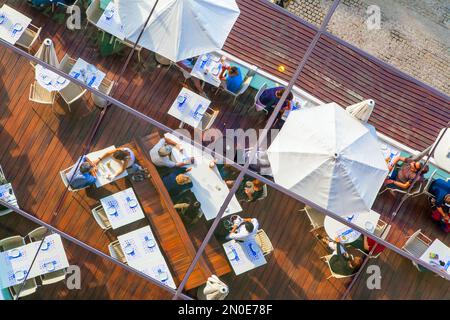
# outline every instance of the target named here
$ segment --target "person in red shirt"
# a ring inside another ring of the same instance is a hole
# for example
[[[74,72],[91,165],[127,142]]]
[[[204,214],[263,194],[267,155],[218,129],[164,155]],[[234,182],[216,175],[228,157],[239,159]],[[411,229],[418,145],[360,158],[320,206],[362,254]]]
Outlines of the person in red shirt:
[[[368,255],[373,248],[377,243],[377,246],[372,255],[376,255],[384,251],[385,247],[379,244],[375,241],[368,237],[364,235],[361,235],[357,240],[349,244],[349,245],[366,253]]]

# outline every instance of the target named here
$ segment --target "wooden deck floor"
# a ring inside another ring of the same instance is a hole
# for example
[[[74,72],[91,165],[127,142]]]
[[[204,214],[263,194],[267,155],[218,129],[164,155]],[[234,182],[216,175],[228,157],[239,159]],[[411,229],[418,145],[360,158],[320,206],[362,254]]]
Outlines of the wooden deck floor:
[[[13,185],[22,208],[44,221],[106,253],[108,244],[112,239],[100,230],[90,215],[90,210],[99,200],[88,194],[68,195],[57,215],[53,214],[64,189],[59,176],[59,171],[72,165],[80,155],[98,111],[89,98],[75,105],[71,114],[60,102],[56,106],[57,116],[48,107],[28,102],[28,91],[34,75],[28,61],[0,47],[0,162]],[[327,268],[318,258],[327,253],[308,231],[310,227],[307,218],[296,213],[303,205],[274,190],[270,190],[267,200],[245,206],[245,216],[255,216],[260,220],[262,228],[268,233],[276,249],[269,259],[268,265],[238,277],[230,275],[223,278],[231,287],[231,298],[314,299],[339,299],[349,284],[348,280],[326,280]],[[131,298],[154,299],[168,297],[164,293],[118,267],[73,245],[67,244],[70,262],[84,265],[89,276],[86,280],[87,288],[77,292],[70,292],[57,285],[43,288],[35,298],[53,298],[64,297],[94,299],[107,298],[118,299]],[[139,71],[131,65],[113,96],[136,109],[173,128],[178,127],[178,122],[167,114],[168,107],[175,98],[182,85],[182,77],[175,69],[147,68]],[[365,281],[361,280],[352,292],[351,298],[422,298],[449,299],[450,295],[448,282],[429,274],[419,274],[407,260],[393,253],[388,253],[379,260],[386,269],[386,286],[379,291],[370,291],[365,286]],[[73,57],[82,57],[108,71],[108,77],[115,79],[124,61],[123,57],[101,57],[90,39],[91,28],[81,37],[28,8],[26,4],[18,1],[7,1],[33,17],[34,24],[44,25],[43,37],[52,35],[60,58],[67,52]],[[154,129],[150,125],[119,109],[111,108],[94,141],[92,151],[114,144],[121,145],[147,135]],[[397,218],[389,241],[400,247],[404,243],[406,235],[420,228],[429,236],[449,243],[449,238],[444,236],[429,219],[428,210],[423,198],[407,204]],[[244,115],[254,93],[250,91],[234,106],[230,106],[226,96],[222,94],[213,100],[222,112],[215,126],[220,129],[254,127],[260,118],[258,114]],[[1,223],[24,235],[32,228],[18,218],[8,216],[0,218]],[[377,202],[375,209],[387,216],[393,206],[393,200],[387,195]],[[111,185],[109,191],[114,193],[116,186]],[[192,239],[197,245],[202,239]]]

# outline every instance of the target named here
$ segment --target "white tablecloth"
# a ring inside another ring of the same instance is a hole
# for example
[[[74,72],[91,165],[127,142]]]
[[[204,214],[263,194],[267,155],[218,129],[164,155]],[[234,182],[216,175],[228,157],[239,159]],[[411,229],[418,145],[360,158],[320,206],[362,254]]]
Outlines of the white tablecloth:
[[[142,272],[168,286],[174,289],[176,288],[174,281],[168,266],[161,252],[155,237],[149,225],[118,237],[119,242],[125,254],[125,258],[130,266]]]
[[[106,74],[98,69],[93,65],[80,58],[78,58],[75,64],[70,71],[70,75],[76,79],[80,80],[87,84],[91,88],[99,89],[99,87],[104,78],[105,78]],[[84,72],[84,77],[83,75]]]
[[[212,85],[216,87],[220,86],[221,82],[219,78],[222,68],[221,58],[222,58],[220,54],[214,52],[202,55],[201,55],[197,60],[191,72],[191,75]]]
[[[450,173],[450,130],[447,130],[446,134],[444,136],[441,140],[439,144],[436,148],[433,156],[435,161],[437,165],[446,171]],[[438,137],[442,136],[444,132],[442,129]],[[437,142],[438,138],[436,141]]]
[[[428,249],[424,253],[420,258],[421,260],[438,268],[450,275],[450,248],[438,239],[435,239]],[[430,257],[430,253],[439,255],[434,259]],[[440,265],[439,261],[442,261],[444,265]]]
[[[326,216],[324,223],[325,230],[329,237],[333,240],[339,236],[341,243],[350,243],[358,239],[361,235],[361,233],[351,228],[328,216]],[[347,216],[347,220],[364,229],[371,233],[373,233],[377,225],[380,215],[380,214],[372,210],[370,212],[351,215]]]
[[[7,5],[5,3],[0,9],[0,38],[14,45],[24,32],[31,22],[31,19]]]
[[[112,228],[115,229],[139,220],[145,218],[144,213],[134,192],[132,188],[127,189],[119,192],[101,199],[101,203],[106,213],[106,215],[111,224]]]
[[[70,82],[70,81],[63,77],[49,70],[38,64],[35,68],[35,78],[40,85],[48,91],[52,92],[53,91],[59,91],[66,87]]]
[[[211,101],[185,88],[182,88],[178,96],[179,97],[187,97],[184,103],[180,105],[177,98],[172,105],[168,112],[168,113],[182,122],[187,124],[195,128],[200,128],[201,124],[201,120],[204,113],[210,105]]]
[[[1,200],[6,202],[15,207],[19,208],[16,197],[13,190],[11,183],[6,183],[8,184],[0,185],[0,198]]]
[[[97,27],[118,38],[124,41],[125,37],[124,28],[118,13],[117,5],[115,1],[111,1],[105,9],[102,15],[96,24]]]
[[[13,249],[0,253],[0,282],[1,288],[9,287],[23,282],[24,276],[29,269],[33,261],[34,257],[38,254],[28,276],[29,279],[48,273],[63,269],[69,266],[61,238],[58,234],[53,234],[46,237],[45,242],[38,253],[40,242],[35,242]]]
[[[96,184],[95,182],[96,187],[101,187],[110,183],[116,180],[126,177],[128,174],[126,170],[121,174],[117,176],[112,179],[107,179],[108,175],[113,174],[121,169],[121,164],[114,160],[110,157],[104,158],[98,165],[97,175]],[[95,161],[102,156],[107,152],[115,149],[115,146],[110,146],[110,147],[88,154],[87,157],[90,161]]]
[[[260,248],[253,237],[242,242],[239,242],[232,240],[223,244],[223,246],[231,265],[236,275],[241,274],[258,267],[267,263],[267,262]]]
[[[185,142],[181,141],[176,137],[170,134],[165,135],[174,141],[178,141],[183,147],[183,153],[179,153],[178,149],[173,148],[173,156],[177,162],[183,161],[192,156],[195,158],[194,164],[186,167],[193,168],[186,174],[191,177],[193,185],[191,190],[195,195],[197,199],[201,204],[201,209],[205,216],[206,220],[211,220],[216,217],[225,199],[229,193],[229,189],[220,175],[217,167],[212,168],[208,167],[213,159],[212,156],[193,146]],[[242,208],[234,195],[231,201],[223,216],[225,216],[237,213],[242,211]]]

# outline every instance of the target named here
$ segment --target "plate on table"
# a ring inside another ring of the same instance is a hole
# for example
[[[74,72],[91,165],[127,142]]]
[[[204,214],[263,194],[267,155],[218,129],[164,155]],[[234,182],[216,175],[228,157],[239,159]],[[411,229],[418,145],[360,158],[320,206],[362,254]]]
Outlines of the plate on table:
[[[17,281],[21,281],[25,279],[26,275],[26,272],[24,271],[18,271],[16,272],[15,272],[14,276]]]
[[[124,250],[126,254],[130,255],[134,254],[134,249],[132,245],[127,245]]]
[[[45,264],[45,269],[50,272],[54,271],[56,269],[55,262],[50,262]]]
[[[0,13],[0,24],[3,24],[6,19],[6,16],[2,13]]]
[[[67,81],[66,80],[64,77],[60,76],[57,78],[57,83],[59,84],[63,84]]]
[[[130,208],[135,208],[138,204],[137,200],[135,199],[130,199],[129,201],[128,199],[128,204]]]
[[[202,55],[201,57],[201,61],[205,62],[209,60],[209,57],[206,55]]]
[[[164,281],[168,280],[168,273],[164,271],[158,270],[158,277],[160,281]]]
[[[368,221],[366,221],[364,227],[365,225],[365,229],[370,232],[373,232],[374,230],[374,224],[372,222]]]
[[[43,79],[43,83],[46,85],[50,85],[52,83],[52,79],[49,77],[45,75],[44,75],[42,79]]]
[[[235,251],[231,249],[228,251],[227,252],[227,257],[228,257],[230,261],[236,260],[237,256]]]
[[[107,19],[111,19],[114,15],[114,10],[112,9],[107,9],[109,10],[105,10],[105,16]]]
[[[216,62],[220,62],[221,58],[222,57],[216,56],[215,55],[211,58],[212,60],[212,61]]]
[[[8,256],[11,258],[16,258],[20,256],[21,254],[19,250],[17,249],[13,249],[8,252]]]
[[[110,207],[106,210],[108,215],[116,215],[117,213],[117,209],[114,207]]]
[[[155,247],[156,243],[154,239],[147,239],[146,242],[148,248],[152,248]]]
[[[183,95],[177,97],[177,101],[180,105],[184,103],[185,103],[185,102],[187,99],[187,97]]]
[[[50,246],[50,243],[48,241],[44,241],[46,242],[43,242],[41,246],[41,250],[44,251],[48,250]]]
[[[23,27],[20,23],[16,23],[14,26],[14,31],[19,32],[23,30]]]

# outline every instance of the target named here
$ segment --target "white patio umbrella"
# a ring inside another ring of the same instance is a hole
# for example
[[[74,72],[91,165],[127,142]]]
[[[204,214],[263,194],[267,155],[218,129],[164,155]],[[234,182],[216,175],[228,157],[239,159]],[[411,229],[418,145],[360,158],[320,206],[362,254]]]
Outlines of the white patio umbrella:
[[[356,118],[364,122],[367,122],[369,118],[372,113],[375,106],[375,101],[371,99],[370,99],[348,106],[346,109],[347,112]]]
[[[140,46],[144,47],[173,61],[179,61],[222,48],[240,12],[235,0],[160,0],[157,5],[139,42]],[[157,0],[118,0],[118,10],[124,29],[126,39],[135,43],[154,5]]]
[[[46,38],[41,45],[35,55],[37,58],[57,68],[59,68],[59,63],[52,39]]]
[[[351,116],[335,102],[313,108],[301,109],[291,112],[283,127],[267,150],[275,182],[322,207],[336,214],[343,215],[369,211],[388,173],[388,168],[376,139],[362,123]]]
[[[198,295],[199,300],[224,300],[229,293],[229,289],[227,285],[223,282],[215,275],[211,275],[208,279],[206,285],[199,288]]]

